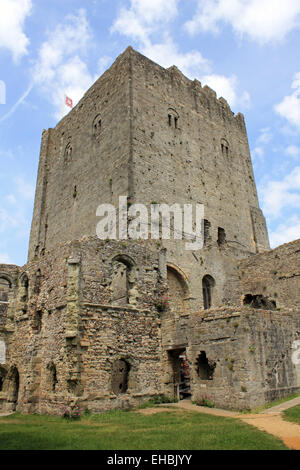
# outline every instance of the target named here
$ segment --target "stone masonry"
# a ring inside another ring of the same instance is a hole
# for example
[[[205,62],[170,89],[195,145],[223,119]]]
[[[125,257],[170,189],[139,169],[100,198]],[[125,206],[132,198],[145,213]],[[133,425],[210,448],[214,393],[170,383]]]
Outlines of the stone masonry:
[[[174,66],[166,70],[129,47],[87,92],[75,108],[53,128],[43,132],[28,258],[26,266],[0,265],[0,411],[17,410],[24,413],[60,413],[61,407],[70,401],[96,412],[135,406],[159,394],[178,399],[189,395],[195,402],[207,393],[218,407],[248,409],[291,393],[300,389],[299,240],[270,251],[265,219],[259,207],[244,119],[241,114],[234,115],[223,98],[218,99],[213,90],[187,78]],[[104,203],[118,207],[120,195],[127,197],[127,207],[137,203],[148,206],[162,204],[204,204],[203,249],[191,251],[185,249],[186,239],[101,240],[96,236],[97,206]]]

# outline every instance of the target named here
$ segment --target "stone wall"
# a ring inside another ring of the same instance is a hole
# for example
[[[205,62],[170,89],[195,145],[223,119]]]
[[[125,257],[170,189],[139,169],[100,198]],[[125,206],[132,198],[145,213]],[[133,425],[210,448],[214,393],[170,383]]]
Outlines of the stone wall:
[[[255,302],[255,296],[258,302],[262,299],[272,301],[279,308],[287,309],[293,307],[299,307],[300,301],[300,239],[293,242],[286,244],[266,253],[257,255],[243,261],[239,265],[239,274],[241,281],[241,286],[242,300],[246,303],[251,303],[251,296],[253,297],[252,301]]]
[[[170,359],[171,351],[186,350],[190,370],[192,399],[196,401],[204,395],[208,395],[215,404],[221,408],[250,409],[300,390],[300,363],[297,358],[300,353],[300,322],[299,309],[292,312],[276,312],[264,310],[259,311],[249,308],[223,308],[206,312],[201,312],[190,315],[180,315],[177,319],[167,314],[162,320],[162,344],[164,352],[165,390],[170,394],[174,393],[172,389],[172,381],[174,364]],[[207,366],[202,358],[207,359]]]
[[[79,103],[55,128],[43,132],[33,218],[29,249],[29,261],[40,254],[46,249],[50,249],[61,243],[78,239],[85,235],[95,236],[97,220],[96,209],[102,203],[112,203],[118,206],[118,195],[128,195],[128,171],[130,132],[130,63],[124,54],[96,82],[87,92]]]
[[[112,241],[104,242],[94,237],[58,246],[55,251],[45,251],[39,260],[32,261],[20,270],[16,294],[10,305],[11,312],[0,335],[6,346],[5,377],[0,395],[0,408],[6,410],[17,409],[22,412],[59,413],[63,405],[70,400],[80,399],[83,405],[94,411],[102,411],[116,407],[126,407],[161,392],[160,371],[160,324],[157,306],[166,290],[165,273],[161,272],[164,256],[156,244],[145,246],[144,242],[130,242],[121,244]],[[113,392],[113,369],[119,361],[124,361],[128,370],[128,385],[119,393]],[[121,265],[125,267],[124,276],[128,277],[126,285],[126,298],[122,305],[115,301],[115,291],[121,287],[115,279],[116,269]],[[25,275],[28,282],[24,283]]]

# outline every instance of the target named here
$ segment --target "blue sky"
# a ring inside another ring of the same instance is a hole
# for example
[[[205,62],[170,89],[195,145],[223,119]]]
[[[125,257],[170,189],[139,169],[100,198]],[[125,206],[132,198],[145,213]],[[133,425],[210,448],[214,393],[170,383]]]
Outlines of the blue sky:
[[[245,115],[260,204],[266,217],[272,247],[300,237],[300,1],[295,0],[92,0],[83,2],[76,0],[1,0],[0,7],[0,262],[22,264],[26,262],[40,145],[41,133],[44,128],[54,127],[62,115],[62,100],[65,93],[77,102],[83,94],[126,47],[130,45],[164,67],[175,65],[191,79],[195,78],[215,89],[218,95],[226,98],[234,112],[241,112]]]

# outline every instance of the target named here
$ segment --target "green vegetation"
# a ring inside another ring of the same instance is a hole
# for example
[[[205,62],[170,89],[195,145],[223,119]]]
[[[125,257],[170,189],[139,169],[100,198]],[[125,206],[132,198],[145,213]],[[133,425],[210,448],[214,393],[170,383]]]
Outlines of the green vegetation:
[[[138,407],[139,409],[150,408],[154,407],[161,404],[167,404],[179,402],[178,401],[177,399],[171,399],[167,397],[164,395],[157,395],[150,399],[149,400]]]
[[[294,407],[288,409],[283,412],[283,418],[286,420],[300,425],[300,405],[298,405]]]
[[[259,413],[266,409],[268,409],[286,402],[298,397],[300,397],[300,392],[298,392],[298,393],[284,397],[276,401],[268,403],[264,405],[249,411],[247,412],[254,413]]]
[[[60,417],[16,414],[0,418],[0,450],[61,450],[66,449],[81,450],[166,450],[189,450],[204,449],[211,450],[242,449],[277,450],[286,449],[285,445],[276,438],[236,419],[219,417],[203,414],[169,409],[171,411],[144,415],[136,411],[113,411],[105,414],[85,416],[78,421],[69,421]]]

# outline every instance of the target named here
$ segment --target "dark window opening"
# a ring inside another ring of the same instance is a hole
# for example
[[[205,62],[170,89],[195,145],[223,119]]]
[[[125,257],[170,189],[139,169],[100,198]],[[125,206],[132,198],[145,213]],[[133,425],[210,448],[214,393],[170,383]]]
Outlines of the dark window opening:
[[[117,395],[124,393],[126,393],[128,388],[128,382],[129,378],[130,366],[128,362],[122,359],[116,361],[113,365],[112,370],[112,391]]]
[[[42,328],[42,311],[37,311],[34,317],[33,331],[34,329],[36,333],[40,333]]]
[[[56,390],[56,387],[58,382],[57,377],[57,373],[56,366],[53,364],[55,363],[50,363],[47,368],[48,368],[49,374],[49,389],[53,392],[57,391]]]
[[[221,148],[222,154],[226,156],[227,158],[229,155],[229,143],[224,139],[222,139],[221,144]]]
[[[218,240],[217,242],[219,246],[221,246],[225,244],[226,242],[226,233],[224,229],[220,227],[218,227]]]
[[[273,310],[277,308],[276,302],[265,297],[261,295],[258,295],[246,294],[243,300],[243,304],[251,307],[256,309],[260,309]]]
[[[202,282],[203,296],[203,301],[204,309],[206,310],[211,308],[212,304],[212,294],[215,283],[214,279],[210,276],[208,275],[203,278]]]
[[[174,122],[176,130],[178,127],[178,118],[176,117],[174,117]]]
[[[72,153],[72,147],[70,142],[69,142],[66,147],[65,149],[64,158],[66,162],[70,162],[71,161]]]
[[[169,113],[168,118],[168,123],[170,127],[172,124],[172,117]]]
[[[27,275],[25,273],[21,278],[20,285],[21,283],[21,302],[27,302],[28,298],[29,284],[29,280]]]
[[[6,376],[6,372],[5,369],[0,368],[0,392],[4,391],[3,390],[4,382]]]
[[[204,245],[206,245],[211,239],[210,232],[211,224],[208,220],[204,219]]]
[[[208,359],[205,351],[201,351],[200,355],[198,356],[196,365],[197,369],[197,373],[200,379],[203,380],[213,380],[213,377],[216,365],[216,362],[209,360]]]
[[[36,295],[39,295],[41,288],[41,273],[40,269],[36,272],[35,281],[35,286],[34,290]]]
[[[98,115],[94,118],[93,123],[93,133],[94,137],[99,137],[101,132],[102,122],[102,121],[99,115]]]
[[[78,380],[70,379],[67,382],[67,387],[68,393],[74,396],[79,396],[82,394],[81,390],[80,383]]]

